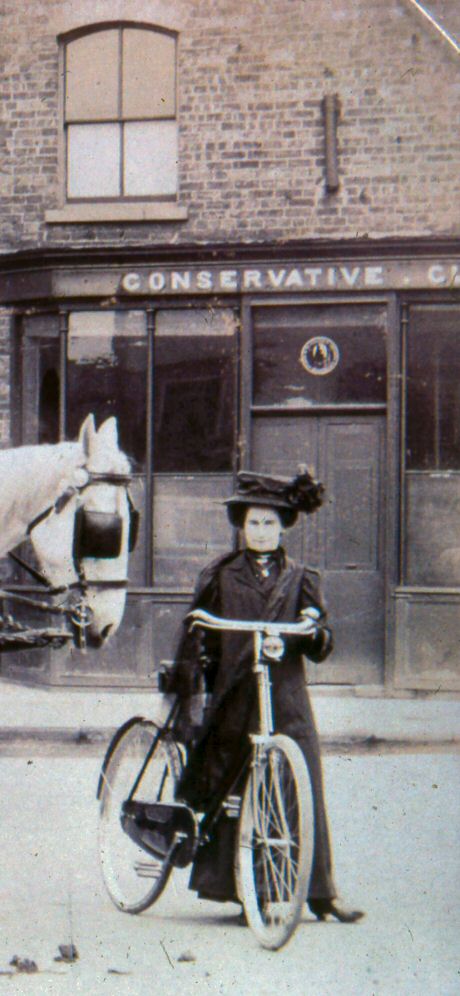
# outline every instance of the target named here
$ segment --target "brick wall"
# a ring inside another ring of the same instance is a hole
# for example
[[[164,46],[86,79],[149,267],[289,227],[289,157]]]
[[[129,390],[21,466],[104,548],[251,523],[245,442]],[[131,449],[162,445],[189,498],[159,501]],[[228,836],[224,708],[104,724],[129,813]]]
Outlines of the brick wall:
[[[110,225],[46,225],[43,212],[59,205],[58,135],[59,131],[58,62],[55,15],[67,5],[34,0],[0,4],[4,16],[1,97],[0,247],[4,250],[43,245],[135,244],[181,242],[238,241],[456,234],[460,231],[460,79],[457,56],[405,0],[236,0],[171,0],[167,8],[180,11],[182,22],[179,62],[180,162],[180,203],[188,207],[188,222]],[[340,189],[327,195],[324,181],[324,142],[321,101],[327,93],[338,93],[342,112],[339,125]],[[451,29],[460,31],[458,0],[438,0],[437,6]],[[155,3],[137,0],[136,10],[148,20]],[[111,2],[100,0],[93,7],[110,19]]]

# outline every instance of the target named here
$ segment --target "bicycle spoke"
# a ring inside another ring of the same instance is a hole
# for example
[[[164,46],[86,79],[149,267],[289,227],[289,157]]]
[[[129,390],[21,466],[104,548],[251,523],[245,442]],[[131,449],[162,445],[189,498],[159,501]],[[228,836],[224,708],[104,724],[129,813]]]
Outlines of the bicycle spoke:
[[[107,889],[116,907],[127,912],[139,912],[149,906],[160,894],[167,880],[170,870],[169,861],[150,857],[147,851],[125,831],[122,819],[122,808],[125,801],[132,798],[137,802],[173,801],[176,781],[180,768],[179,755],[173,741],[157,738],[158,731],[154,724],[139,720],[128,729],[116,744],[109,759],[105,775],[101,797],[100,830],[100,849],[102,870]],[[146,759],[155,741],[156,745],[146,765]],[[142,779],[138,777],[142,770]]]
[[[280,834],[284,837],[290,835],[285,813],[285,806],[283,798],[283,793],[280,786],[279,773],[279,759],[272,757],[272,775],[276,805],[274,803],[274,807],[277,817],[279,813],[279,819],[277,822]]]
[[[312,839],[313,811],[308,773],[300,749],[286,736],[276,735],[261,747],[243,800],[239,840],[238,879],[240,893],[250,925],[263,945],[269,948],[276,949],[286,942],[298,922],[306,895],[312,856]]]
[[[286,816],[281,783],[283,776],[281,769],[281,759],[272,753],[269,758],[263,777],[258,786],[260,803],[258,824],[259,846],[259,863],[261,854],[265,883],[265,892],[267,900],[283,901],[291,894],[297,877],[295,864],[292,860],[293,843],[291,839],[290,821]]]
[[[271,892],[270,883],[272,883],[276,894],[276,897],[280,902],[282,897],[279,886],[280,882],[280,876],[272,855],[270,848],[262,847],[262,852],[264,864],[266,871],[266,876],[268,888],[268,892],[267,899],[271,899]]]

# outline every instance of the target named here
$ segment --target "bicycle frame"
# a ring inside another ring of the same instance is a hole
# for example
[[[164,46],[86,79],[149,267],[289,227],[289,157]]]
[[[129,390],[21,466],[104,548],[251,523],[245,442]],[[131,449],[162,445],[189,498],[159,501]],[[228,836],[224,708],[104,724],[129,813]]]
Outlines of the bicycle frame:
[[[259,733],[249,735],[254,746],[262,742],[274,733],[273,712],[271,698],[271,683],[268,664],[272,661],[279,661],[284,651],[284,643],[279,639],[283,635],[305,636],[314,633],[319,612],[312,607],[300,622],[295,623],[263,621],[251,621],[221,618],[201,609],[194,610],[186,617],[190,622],[190,629],[199,628],[217,631],[252,633],[254,650],[253,657],[253,672],[257,678],[259,713]],[[164,723],[158,730],[127,797],[128,801],[132,799],[140,784],[160,739],[171,732],[180,707],[180,703],[176,698]],[[122,734],[142,717],[133,717],[118,730],[109,746],[102,767],[96,795],[100,799],[108,764]],[[242,773],[243,767],[235,779],[234,775],[225,792],[219,793],[218,800],[202,821],[212,826],[233,786],[237,783]],[[280,641],[271,651],[267,644],[269,640]]]
[[[284,651],[284,642],[280,637],[291,635],[302,636],[314,634],[320,613],[313,606],[299,623],[234,620],[216,617],[204,610],[197,609],[191,612],[186,618],[191,621],[190,629],[199,628],[207,630],[230,632],[247,632],[253,634],[253,672],[257,679],[259,714],[259,732],[250,736],[253,743],[272,735],[274,731],[273,713],[271,697],[271,683],[269,669],[270,662],[280,661]]]
[[[248,924],[264,948],[277,949],[287,942],[299,922],[306,895],[313,856],[313,840],[314,812],[310,789],[311,785],[304,757],[298,745],[288,736],[275,732],[271,693],[270,662],[277,662],[280,668],[285,649],[284,637],[314,635],[321,612],[313,606],[304,610],[302,621],[297,623],[220,619],[202,610],[195,610],[188,617],[192,628],[252,633],[253,639],[253,658],[252,671],[257,681],[259,722],[257,733],[250,734],[251,752],[248,772],[234,816],[238,816],[238,828],[235,842],[234,867],[236,895],[242,904]],[[217,807],[217,815],[226,805],[225,797]]]
[[[233,620],[219,618],[197,609],[187,617],[191,628],[251,633],[253,642],[252,670],[257,680],[259,720],[256,733],[249,735],[245,757],[240,753],[206,810],[195,810],[178,799],[177,788],[185,765],[180,748],[175,742],[174,728],[181,701],[176,697],[161,728],[145,718],[133,717],[116,733],[104,759],[98,789],[101,800],[101,858],[106,886],[115,905],[123,912],[138,913],[148,908],[162,894],[173,866],[183,868],[193,861],[198,847],[210,841],[222,815],[237,821],[234,850],[235,895],[244,906],[249,925],[264,947],[276,949],[286,942],[298,923],[306,893],[313,850],[313,836],[310,831],[314,821],[308,773],[299,746],[287,736],[274,732],[269,663],[282,661],[286,635],[305,636],[315,632],[319,611],[311,606],[300,623]],[[134,770],[129,770],[130,746],[134,745]],[[123,762],[126,757],[129,765],[124,775]],[[147,852],[149,860],[139,856],[139,851]],[[142,750],[136,756],[136,745],[142,743]],[[156,766],[156,751],[161,764]],[[144,792],[138,795],[143,782]],[[122,840],[128,841],[126,851]]]

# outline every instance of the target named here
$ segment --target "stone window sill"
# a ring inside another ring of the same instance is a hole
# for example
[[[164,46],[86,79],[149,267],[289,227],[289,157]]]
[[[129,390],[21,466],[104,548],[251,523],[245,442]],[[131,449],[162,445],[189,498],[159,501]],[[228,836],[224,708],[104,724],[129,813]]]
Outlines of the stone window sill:
[[[174,202],[163,202],[88,203],[68,204],[58,209],[48,210],[45,214],[45,221],[49,224],[78,224],[94,222],[108,223],[127,222],[174,221],[188,220],[188,210]]]

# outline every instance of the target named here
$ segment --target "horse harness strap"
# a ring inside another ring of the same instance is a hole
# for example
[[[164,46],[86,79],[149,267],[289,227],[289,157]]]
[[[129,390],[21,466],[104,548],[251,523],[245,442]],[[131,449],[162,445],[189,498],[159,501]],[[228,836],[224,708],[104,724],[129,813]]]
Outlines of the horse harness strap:
[[[49,594],[58,595],[75,589],[84,592],[89,588],[106,589],[125,589],[128,584],[128,579],[86,579],[82,558],[107,559],[116,559],[121,552],[123,522],[119,513],[88,510],[83,505],[76,511],[72,554],[78,581],[55,589],[41,573],[11,551],[11,557],[48,589]],[[35,517],[28,525],[26,533],[29,537],[35,527],[53,512],[60,514],[72,497],[82,493],[90,486],[100,484],[125,487],[129,511],[128,551],[132,552],[136,544],[139,522],[139,512],[134,506],[129,490],[132,477],[128,474],[88,472],[89,478],[83,485],[76,487],[70,486],[49,506]],[[0,597],[21,603],[43,612],[69,617],[82,635],[88,623],[88,614],[82,603],[63,605],[52,604],[5,589],[0,591]],[[19,632],[28,633],[20,624],[16,625],[10,618],[7,623],[12,633],[5,630],[0,635],[0,647],[8,639],[21,640]],[[68,638],[69,634],[44,629],[40,635],[55,640]],[[37,634],[34,630],[35,645],[40,645]]]
[[[80,588],[84,593],[89,587],[101,589],[127,588],[127,579],[95,579],[88,581],[85,574],[83,560],[87,558],[102,559],[117,559],[121,554],[123,521],[119,513],[110,513],[86,509],[83,505],[76,511],[72,554],[75,568],[79,581],[69,585],[69,589]],[[90,486],[96,484],[106,484],[125,487],[129,511],[128,552],[132,552],[136,544],[139,524],[139,513],[134,507],[128,487],[131,480],[130,475],[106,474],[93,474],[85,484],[79,489],[80,493]]]
[[[61,646],[72,638],[72,631],[59,629],[48,626],[43,628],[24,624],[14,619],[10,614],[0,615],[0,651],[4,651],[51,646],[56,648]],[[0,599],[19,603],[49,615],[56,615],[68,617],[78,629],[78,620],[75,616],[75,606],[52,605],[47,602],[6,589],[0,589]]]
[[[39,523],[43,521],[54,511],[59,514],[64,508],[70,499],[78,492],[79,488],[69,487],[65,491],[56,501],[41,512],[28,524],[25,535],[30,536],[32,532]]]
[[[75,515],[72,556],[78,581],[55,588],[38,570],[10,551],[10,556],[37,581],[46,587],[48,595],[65,595],[75,589],[80,592],[80,597],[68,604],[51,604],[7,588],[0,590],[0,599],[19,603],[44,613],[68,618],[78,634],[78,645],[82,650],[86,650],[86,629],[90,625],[92,612],[83,599],[89,588],[125,589],[128,584],[128,579],[87,579],[84,571],[83,558],[118,558],[122,552],[123,518],[118,512],[101,512],[85,508],[82,502]],[[27,526],[26,536],[30,537],[34,529],[52,513],[59,515],[73,497],[82,494],[87,488],[99,484],[125,488],[129,514],[128,551],[132,552],[136,543],[140,518],[138,510],[134,506],[129,490],[132,478],[130,473],[92,472],[83,467],[89,477],[81,486],[68,486],[56,500],[37,515]],[[0,650],[19,649],[26,647],[60,646],[73,636],[71,630],[59,630],[48,627],[36,629],[13,619],[9,613],[0,616]]]
[[[76,512],[73,545],[73,557],[77,572],[82,583],[81,570],[78,565],[83,558],[114,559],[120,555],[122,538],[122,517],[117,513],[110,513],[85,509],[83,504]],[[131,475],[125,474],[89,472],[88,480],[79,487],[69,487],[57,498],[55,502],[40,513],[29,523],[26,533],[29,536],[37,525],[48,517],[53,511],[58,514],[63,511],[70,499],[75,495],[83,493],[88,487],[100,484],[126,487],[129,515],[128,552],[132,552],[136,544],[139,525],[139,512],[135,507],[129,491],[129,485],[132,479]],[[91,583],[96,586],[112,586],[121,587],[125,582],[96,581]]]
[[[131,475],[106,473],[108,474],[88,472],[89,476],[87,481],[83,485],[77,486],[70,486],[57,498],[55,502],[49,505],[32,520],[27,527],[26,534],[30,535],[33,530],[40,522],[45,520],[53,511],[58,514],[63,511],[69,501],[74,495],[82,493],[87,488],[94,484],[112,484],[116,486],[124,486],[128,487],[132,480]]]

